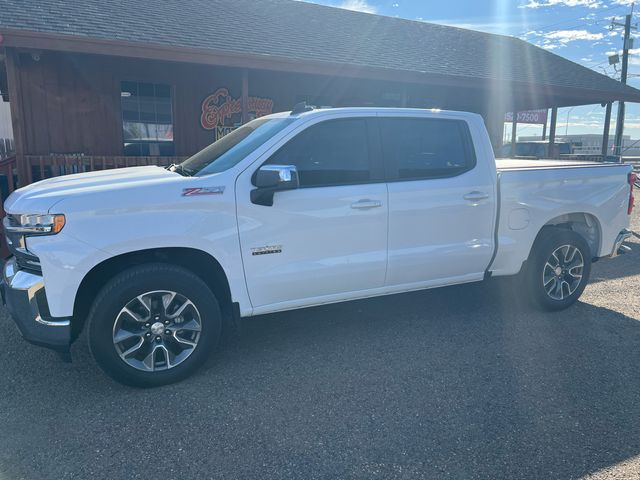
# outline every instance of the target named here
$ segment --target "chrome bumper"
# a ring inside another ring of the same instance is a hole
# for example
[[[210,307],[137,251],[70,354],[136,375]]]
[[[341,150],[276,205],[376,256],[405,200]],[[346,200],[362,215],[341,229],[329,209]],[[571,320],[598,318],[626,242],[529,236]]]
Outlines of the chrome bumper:
[[[632,232],[626,229],[620,232],[616,239],[610,258],[616,258],[620,253],[624,253],[624,251],[629,250],[629,247],[624,246],[623,243],[633,236]]]
[[[13,319],[25,340],[38,345],[61,351],[68,351],[71,337],[71,321],[67,318],[52,318],[49,312],[45,292],[43,277],[25,270],[20,270],[13,257],[4,264],[2,280],[0,286],[2,297]]]

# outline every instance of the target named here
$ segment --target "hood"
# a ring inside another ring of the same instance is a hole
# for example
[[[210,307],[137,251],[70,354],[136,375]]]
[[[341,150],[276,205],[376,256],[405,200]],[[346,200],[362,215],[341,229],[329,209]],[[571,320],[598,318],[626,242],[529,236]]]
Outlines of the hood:
[[[185,178],[178,174],[157,166],[143,166],[99,171],[61,176],[48,179],[29,185],[12,193],[4,204],[4,208],[7,213],[45,213],[57,203],[71,196],[75,197],[97,193],[102,191],[135,188],[156,183]]]

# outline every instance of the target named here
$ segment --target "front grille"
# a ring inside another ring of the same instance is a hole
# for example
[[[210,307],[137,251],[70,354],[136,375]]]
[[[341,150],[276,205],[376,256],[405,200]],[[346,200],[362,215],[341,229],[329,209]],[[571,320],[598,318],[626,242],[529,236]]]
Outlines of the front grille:
[[[19,253],[15,254],[16,262],[20,269],[31,271],[35,273],[41,274],[41,266],[38,257],[31,255],[27,255]]]
[[[9,226],[13,226],[18,227],[21,225],[19,219],[20,215],[10,214],[9,213],[6,217]]]
[[[21,269],[32,271],[37,273],[41,273],[41,268],[39,258],[27,250],[25,237],[21,233],[9,232],[5,229],[5,234],[7,245],[11,254],[15,257],[17,265]],[[20,222],[16,219],[14,215],[7,215],[7,223],[12,226],[19,226]]]

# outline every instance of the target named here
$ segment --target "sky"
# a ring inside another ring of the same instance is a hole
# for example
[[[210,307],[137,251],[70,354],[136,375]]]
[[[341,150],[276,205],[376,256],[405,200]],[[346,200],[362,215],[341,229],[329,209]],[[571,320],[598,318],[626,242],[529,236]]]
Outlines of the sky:
[[[620,80],[620,64],[616,68],[608,64],[608,56],[617,53],[621,53],[623,28],[611,28],[612,19],[623,24],[625,15],[632,12],[633,0],[391,0],[304,0],[316,3],[365,12],[454,26],[518,37],[601,73]],[[558,135],[592,133],[602,134],[605,110],[599,105],[559,109],[557,130]],[[625,134],[640,140],[640,105],[628,104],[625,125]],[[640,89],[640,31],[638,31],[637,49],[631,51],[628,84]],[[537,126],[519,125],[518,135],[540,135],[542,128]],[[635,10],[632,23],[640,23],[640,5]],[[616,105],[613,106],[612,135],[615,128]]]

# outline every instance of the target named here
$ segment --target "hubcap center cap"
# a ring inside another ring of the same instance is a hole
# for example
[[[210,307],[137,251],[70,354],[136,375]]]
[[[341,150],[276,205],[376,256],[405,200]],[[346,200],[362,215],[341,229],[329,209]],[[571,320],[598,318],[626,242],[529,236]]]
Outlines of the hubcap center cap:
[[[559,266],[555,268],[555,273],[558,277],[559,276],[561,275],[563,271],[561,267]]]
[[[153,324],[152,325],[150,329],[152,334],[155,335],[161,335],[164,331],[164,324],[161,322],[157,322]]]

